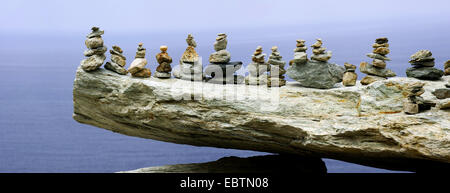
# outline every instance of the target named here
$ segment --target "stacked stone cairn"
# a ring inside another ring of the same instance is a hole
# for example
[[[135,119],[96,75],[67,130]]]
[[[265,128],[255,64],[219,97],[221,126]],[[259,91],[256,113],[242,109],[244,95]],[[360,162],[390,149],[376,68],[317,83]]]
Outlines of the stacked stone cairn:
[[[450,60],[447,60],[444,64],[444,74],[446,75],[450,75]]]
[[[325,47],[321,47],[322,45],[323,44],[321,39],[319,38],[320,39],[315,39],[317,40],[311,47],[313,48],[312,53],[313,51],[313,57],[312,55],[311,60],[312,60],[323,62],[327,62],[330,58],[331,60],[332,52],[330,51],[325,52],[326,50],[326,48]]]
[[[376,81],[383,80],[387,79],[387,77],[393,77],[397,75],[391,70],[386,68],[386,61],[391,61],[386,55],[390,53],[388,39],[389,38],[383,37],[375,40],[375,42],[372,46],[374,49],[372,53],[367,54],[368,57],[373,59],[372,64],[365,62],[360,62],[360,71],[368,75],[361,80],[361,84],[366,85],[370,84]]]
[[[107,69],[122,75],[126,75],[128,72],[124,67],[126,64],[126,57],[122,55],[123,51],[119,46],[114,45],[112,50],[110,50],[111,58],[111,62],[106,62],[105,66],[103,66]]]
[[[266,85],[267,83],[268,78],[267,73],[270,69],[270,65],[269,64],[265,62],[265,58],[266,54],[263,51],[261,46],[258,46],[252,56],[252,61],[247,67],[249,74],[249,75],[245,77],[245,83],[248,85]]]
[[[270,67],[270,73],[267,85],[270,87],[280,87],[286,85],[286,82],[284,74],[287,72],[284,68],[286,62],[282,60],[282,57],[278,51],[278,47],[274,45],[271,49],[272,51],[271,56],[270,54],[268,62],[271,66]]]
[[[244,77],[239,75],[235,75],[235,72],[242,67],[242,62],[238,61],[234,62],[230,62],[231,58],[231,54],[226,50],[227,44],[227,35],[223,33],[219,33],[214,44],[214,48],[215,52],[210,55],[209,60],[210,64],[206,67],[205,72],[207,76],[207,83],[226,84],[238,84],[243,83]]]
[[[154,76],[158,78],[170,78],[172,69],[170,64],[172,63],[172,58],[168,55],[167,51],[168,47],[164,45],[159,47],[161,52],[156,55],[156,59],[159,65],[158,66],[156,69],[155,75]]]
[[[416,82],[408,86],[408,93],[407,98],[404,102],[403,109],[404,107],[404,112],[407,114],[416,114],[423,111],[431,109],[431,106],[433,106],[433,104],[425,101],[420,95],[422,95],[425,91],[423,87],[425,83],[421,82]]]
[[[107,50],[107,48],[103,46],[103,40],[101,36],[102,35],[104,34],[104,31],[100,31],[98,27],[91,27],[92,31],[91,33],[87,35],[87,40],[86,38],[85,45],[87,46],[88,50],[84,51],[84,55],[89,58],[87,58],[81,61],[81,66],[83,70],[88,71],[92,71],[97,69],[101,67],[103,64],[106,58],[105,54],[104,54]]]
[[[180,64],[178,69],[175,69],[173,73],[175,77],[180,79],[194,81],[202,81],[204,78],[203,72],[203,68],[202,64],[199,60],[199,56],[195,50],[195,48],[197,45],[195,41],[193,36],[189,33],[186,41],[188,45],[180,60]]]
[[[410,60],[409,62],[413,67],[407,69],[406,72],[407,77],[411,77],[423,80],[438,80],[444,75],[443,71],[436,68],[434,68],[435,62],[434,63],[435,58],[433,56],[432,58],[432,53],[428,50],[421,50],[410,56]]]
[[[325,52],[326,48],[322,47],[322,40],[317,38],[317,42],[311,46],[313,49],[313,55],[310,60],[307,59],[306,48],[304,40],[297,40],[296,48],[294,50],[294,59],[289,62],[290,66],[287,70],[287,75],[291,78],[297,81],[300,85],[305,87],[325,89],[333,88],[335,84],[341,82],[345,71],[344,67],[328,62],[331,58],[331,51]]]
[[[306,50],[308,49],[305,44],[305,40],[299,39],[297,39],[296,42],[296,47],[294,50],[294,59],[289,62],[289,64],[290,66],[294,64],[303,64],[307,62],[308,60]]]
[[[356,66],[352,64],[346,63],[344,63],[344,66],[346,70],[343,76],[343,85],[346,86],[354,86],[356,85],[357,75],[355,72],[356,68]]]
[[[146,50],[147,49],[143,48],[143,43],[139,43],[138,46],[135,58],[128,69],[128,73],[129,71],[133,77],[136,77],[147,78],[151,76],[151,71],[145,67],[148,62],[147,61],[145,58]]]

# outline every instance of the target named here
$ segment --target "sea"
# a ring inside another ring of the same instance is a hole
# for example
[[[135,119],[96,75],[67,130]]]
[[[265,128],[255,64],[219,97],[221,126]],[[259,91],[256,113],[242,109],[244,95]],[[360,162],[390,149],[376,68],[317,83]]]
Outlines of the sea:
[[[181,145],[123,135],[99,128],[79,123],[72,119],[73,107],[72,89],[76,70],[83,58],[84,40],[90,29],[78,32],[32,33],[23,32],[15,33],[0,33],[0,172],[24,173],[35,172],[106,173],[131,170],[146,167],[174,164],[197,163],[212,161],[228,156],[248,157],[269,154],[262,152]],[[245,65],[250,63],[252,54],[257,46],[261,45],[268,56],[272,46],[277,46],[285,61],[291,60],[297,39],[305,39],[307,45],[313,44],[316,38],[322,38],[325,47],[334,53],[330,62],[342,65],[346,62],[359,66],[362,61],[372,61],[365,55],[373,50],[371,46],[376,38],[388,36],[391,53],[387,55],[393,60],[386,63],[388,67],[400,76],[406,76],[405,71],[410,66],[408,62],[410,55],[421,49],[431,50],[436,60],[436,67],[443,70],[443,63],[450,58],[450,27],[431,22],[428,26],[416,26],[412,23],[399,26],[386,24],[382,26],[372,25],[344,25],[328,26],[314,25],[304,26],[300,25],[279,27],[250,28],[194,31],[168,31],[115,33],[106,29],[103,38],[109,50],[113,44],[122,48],[127,59],[127,68],[134,57],[138,42],[143,42],[147,51],[148,67],[154,72],[157,65],[155,58],[160,45],[167,45],[169,54],[174,60],[173,66],[177,64],[186,47],[185,39],[188,33],[192,33],[198,45],[196,49],[205,62],[212,52],[216,34],[222,32],[228,35],[228,49],[231,53],[232,61],[242,61]],[[323,158],[329,173],[357,173],[402,172],[364,166],[346,162]],[[357,70],[359,79],[365,76]],[[306,52],[311,56],[311,47]],[[107,62],[111,58],[108,51]]]

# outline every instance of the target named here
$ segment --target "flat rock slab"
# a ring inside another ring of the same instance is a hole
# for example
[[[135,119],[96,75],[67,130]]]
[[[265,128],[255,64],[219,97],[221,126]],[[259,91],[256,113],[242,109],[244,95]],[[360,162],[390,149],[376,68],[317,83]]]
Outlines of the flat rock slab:
[[[127,135],[181,144],[250,150],[287,154],[295,154],[307,157],[324,157],[390,169],[415,170],[421,165],[431,166],[435,163],[448,165],[450,161],[450,110],[440,110],[436,108],[414,115],[407,115],[402,112],[403,102],[407,95],[407,85],[419,81],[413,78],[399,77],[375,82],[367,86],[362,86],[359,82],[353,87],[340,87],[327,90],[301,87],[298,83],[288,82],[287,86],[269,88],[265,86],[241,85],[222,85],[176,79],[136,78],[126,75],[121,75],[102,69],[90,72],[86,72],[79,68],[76,73],[73,91],[74,111],[73,118],[79,122],[103,128]],[[425,92],[422,96],[427,100],[438,103],[439,101],[431,92],[438,88],[443,88],[450,78],[446,76],[439,81],[425,81]]]

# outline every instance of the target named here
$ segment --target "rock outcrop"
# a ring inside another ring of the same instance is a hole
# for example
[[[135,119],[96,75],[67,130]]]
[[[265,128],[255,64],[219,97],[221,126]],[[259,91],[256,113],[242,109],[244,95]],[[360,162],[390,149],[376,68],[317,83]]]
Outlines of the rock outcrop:
[[[329,158],[388,169],[417,170],[424,166],[431,167],[439,164],[450,165],[450,111],[434,107],[421,113],[410,115],[403,113],[403,101],[408,95],[409,86],[419,81],[424,83],[425,92],[420,96],[437,104],[438,100],[431,92],[438,88],[442,88],[450,78],[446,76],[438,81],[423,81],[411,78],[399,77],[375,82],[367,86],[342,87],[325,90],[300,87],[298,83],[288,82],[284,87],[275,87],[236,85],[219,85],[175,79],[159,79],[152,77],[145,79],[133,78],[102,69],[87,73],[78,67],[73,90],[74,112],[73,117],[76,121],[127,135],[189,145],[239,149],[286,154],[294,154],[307,157],[318,157]]]

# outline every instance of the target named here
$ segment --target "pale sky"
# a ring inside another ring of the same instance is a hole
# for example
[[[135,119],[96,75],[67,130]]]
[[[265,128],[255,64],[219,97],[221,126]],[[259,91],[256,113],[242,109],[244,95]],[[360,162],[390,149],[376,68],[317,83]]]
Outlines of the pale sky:
[[[450,16],[450,0],[444,0],[379,0],[375,1],[347,0],[295,1],[245,0],[173,0],[155,1],[133,0],[110,0],[106,1],[84,0],[65,1],[57,0],[41,0],[37,1],[27,0],[2,0],[0,14],[0,33],[19,33],[84,32],[94,25],[100,26],[104,29],[124,33],[150,31],[190,30],[265,27],[270,27],[304,24],[332,24],[365,23],[363,24],[398,22],[410,22],[420,28],[422,24],[430,22],[449,26]]]

